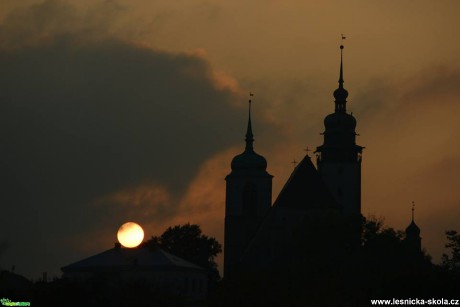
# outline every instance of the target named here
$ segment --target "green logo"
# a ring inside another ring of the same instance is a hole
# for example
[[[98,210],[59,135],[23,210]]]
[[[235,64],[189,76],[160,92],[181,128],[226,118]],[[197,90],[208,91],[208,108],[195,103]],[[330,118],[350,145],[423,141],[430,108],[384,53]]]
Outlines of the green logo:
[[[0,298],[0,303],[4,306],[31,306],[30,302],[11,302],[11,300],[6,298],[2,298],[1,300]]]

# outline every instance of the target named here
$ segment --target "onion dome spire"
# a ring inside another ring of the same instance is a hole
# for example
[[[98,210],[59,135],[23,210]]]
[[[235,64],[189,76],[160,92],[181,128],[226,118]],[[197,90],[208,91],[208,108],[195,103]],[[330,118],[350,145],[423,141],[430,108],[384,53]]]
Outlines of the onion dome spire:
[[[348,96],[348,92],[343,86],[344,81],[343,78],[343,50],[344,48],[343,43],[340,47],[341,52],[340,73],[338,83],[339,83],[339,87],[334,91],[333,95],[335,98],[335,112],[346,112],[346,99]],[[344,39],[343,35],[341,39]]]
[[[251,99],[249,99],[249,112],[247,129],[245,141],[246,143],[245,151],[253,151],[253,145],[254,139],[252,131],[251,118]],[[254,96],[252,95],[254,94],[250,93],[250,97]]]
[[[420,234],[420,228],[415,224],[414,217],[415,206],[415,202],[412,202],[412,217],[410,225],[406,228],[406,235],[409,236],[418,237]]]
[[[245,139],[246,144],[244,152],[234,157],[231,163],[232,170],[237,171],[245,170],[246,171],[265,171],[267,167],[267,162],[265,158],[255,152],[253,147],[254,137],[252,132],[251,113],[251,105],[252,101],[250,97],[255,96],[250,92],[249,107],[249,112],[247,128]]]

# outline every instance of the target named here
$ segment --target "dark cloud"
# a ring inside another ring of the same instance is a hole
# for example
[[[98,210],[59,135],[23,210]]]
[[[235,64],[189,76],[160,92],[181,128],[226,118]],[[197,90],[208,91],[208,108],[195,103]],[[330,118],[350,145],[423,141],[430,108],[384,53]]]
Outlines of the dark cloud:
[[[205,59],[193,55],[168,53],[141,46],[109,36],[85,37],[88,27],[80,24],[81,19],[74,9],[57,1],[48,1],[15,13],[6,19],[0,30],[0,138],[1,145],[0,158],[1,202],[5,204],[2,215],[10,217],[1,223],[8,231],[2,234],[12,243],[10,259],[14,256],[23,273],[32,274],[30,270],[55,269],[59,266],[58,256],[66,252],[58,243],[75,234],[89,233],[93,229],[105,227],[118,220],[122,214],[139,208],[95,206],[95,202],[111,194],[147,184],[159,186],[175,198],[182,194],[201,164],[215,153],[235,143],[237,134],[229,132],[229,128],[244,121],[244,113],[232,106],[237,94],[217,83],[211,68]],[[175,214],[175,202],[161,205],[162,215]],[[18,32],[27,43],[20,44]],[[32,253],[37,263],[29,261]]]
[[[55,41],[56,37],[65,36],[79,37],[88,40],[100,40],[112,36],[119,36],[128,33],[121,31],[123,14],[129,10],[115,1],[94,1],[91,7],[86,10],[77,10],[65,0],[46,0],[41,2],[35,1],[35,3],[25,7],[13,10],[6,15],[0,28],[0,47],[3,49],[14,49],[29,46],[34,46],[41,45]]]

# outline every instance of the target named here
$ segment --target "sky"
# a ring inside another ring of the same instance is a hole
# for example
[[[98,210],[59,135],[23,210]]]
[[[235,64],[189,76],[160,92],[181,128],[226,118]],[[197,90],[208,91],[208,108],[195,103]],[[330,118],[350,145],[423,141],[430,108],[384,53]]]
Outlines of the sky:
[[[268,160],[268,172],[274,175],[273,200],[277,196],[293,169],[292,161],[302,159],[305,147],[314,148],[322,143],[323,118],[334,110],[332,93],[337,86],[340,56],[341,32],[346,36],[344,54],[344,84],[349,93],[347,108],[357,119],[358,144],[364,147],[362,167],[362,211],[365,216],[383,217],[387,226],[403,230],[410,222],[412,201],[416,203],[415,220],[421,229],[422,245],[437,263],[444,250],[445,230],[460,229],[460,182],[456,176],[460,167],[460,42],[458,38],[460,2],[456,1],[321,1],[268,0],[240,1],[183,0],[175,1],[119,0],[115,1],[1,0],[0,5],[0,197],[1,205],[0,268],[9,269],[14,265],[17,273],[36,279],[45,271],[50,276],[61,276],[60,267],[113,247],[118,229],[125,221],[134,221],[143,226],[147,237],[161,234],[167,227],[188,222],[199,224],[205,234],[216,237],[222,244],[225,198],[225,177],[229,172],[232,157],[243,151],[249,93],[254,92],[252,111],[256,151]]]

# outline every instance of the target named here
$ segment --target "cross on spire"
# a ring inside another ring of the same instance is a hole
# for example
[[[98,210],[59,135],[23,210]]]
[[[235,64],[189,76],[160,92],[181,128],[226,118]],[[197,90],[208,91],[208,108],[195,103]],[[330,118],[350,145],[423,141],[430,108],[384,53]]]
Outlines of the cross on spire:
[[[308,156],[308,153],[313,150],[310,150],[308,146],[303,150],[305,151],[307,156]]]
[[[295,169],[296,165],[298,163],[295,159],[291,162],[294,166]]]
[[[415,207],[415,203],[416,202],[412,201],[412,210],[411,208],[412,214],[412,222],[414,222],[414,215]]]

